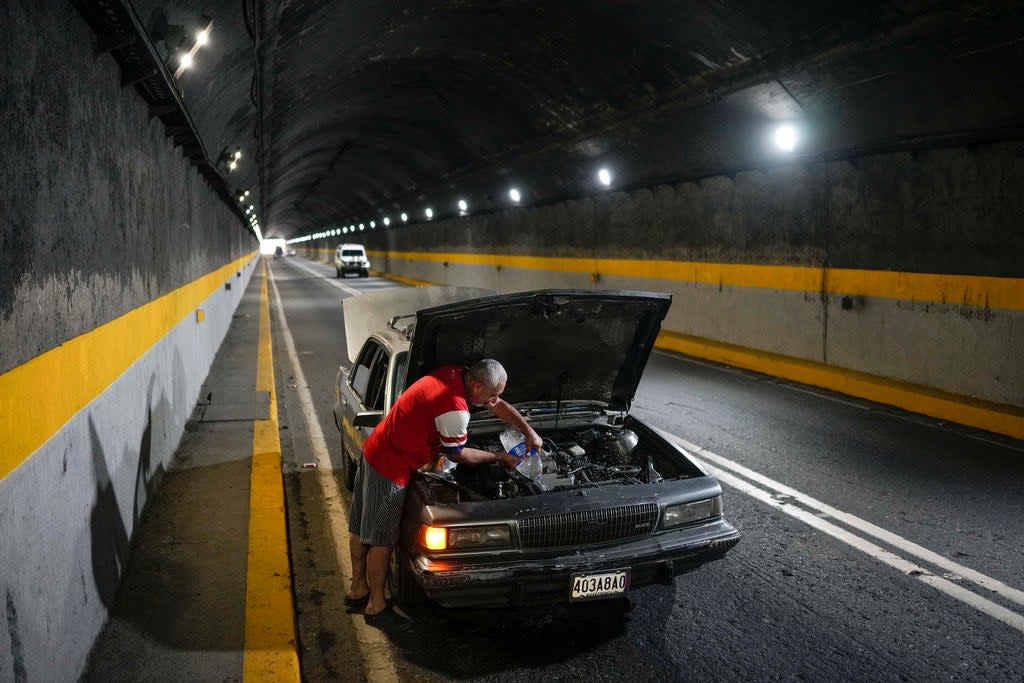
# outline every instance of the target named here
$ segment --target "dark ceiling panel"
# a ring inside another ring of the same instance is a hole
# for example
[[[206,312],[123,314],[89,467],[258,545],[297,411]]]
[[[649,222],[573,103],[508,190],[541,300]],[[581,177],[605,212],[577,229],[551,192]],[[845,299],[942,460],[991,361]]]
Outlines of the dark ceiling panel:
[[[767,141],[774,125],[797,120],[805,131],[799,158],[826,158],[908,145],[1016,136],[1023,112],[1024,10],[1019,2],[738,2],[511,2],[472,0],[376,2],[309,0],[271,0],[261,4],[263,93],[262,192],[257,200],[265,233],[291,236],[405,210],[417,216],[429,202],[441,216],[453,214],[456,199],[466,197],[476,211],[501,208],[510,182],[522,187],[526,204],[595,193],[594,172],[600,163],[614,167],[619,188],[787,162]],[[199,68],[181,78],[186,98],[209,150],[239,147],[256,152],[257,107],[252,96],[257,49],[244,18],[254,27],[255,3],[213,0],[202,7],[182,0],[162,6],[168,16],[182,22],[202,11],[214,15],[214,41]],[[241,188],[257,186],[256,164],[249,162],[229,176]],[[136,3],[143,18],[159,7],[149,1]]]

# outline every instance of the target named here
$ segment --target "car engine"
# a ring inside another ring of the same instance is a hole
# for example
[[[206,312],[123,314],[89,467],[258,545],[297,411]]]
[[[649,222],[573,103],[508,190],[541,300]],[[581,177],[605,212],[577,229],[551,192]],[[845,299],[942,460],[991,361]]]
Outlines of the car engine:
[[[495,464],[479,466],[460,465],[440,476],[487,499],[511,498],[554,491],[612,484],[636,484],[653,483],[662,480],[652,457],[638,449],[639,438],[636,433],[624,427],[600,424],[577,430],[568,430],[552,435],[543,435],[544,447],[538,456],[542,466],[534,477],[527,476],[517,470],[509,470],[502,465]],[[477,439],[466,445],[482,450],[496,451],[503,450],[496,435],[493,439]]]

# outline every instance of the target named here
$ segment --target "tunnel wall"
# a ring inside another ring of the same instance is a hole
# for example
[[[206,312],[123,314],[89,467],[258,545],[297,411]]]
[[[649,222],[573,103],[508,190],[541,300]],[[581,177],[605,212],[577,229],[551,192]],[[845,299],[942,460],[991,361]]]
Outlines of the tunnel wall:
[[[931,414],[936,401],[947,405],[939,416],[961,421],[965,399],[997,405],[984,407],[1010,417],[964,421],[969,424],[1024,437],[1024,279],[1024,146],[1016,143],[873,156],[851,160],[792,165],[531,208],[362,232],[333,240],[363,242],[371,252],[375,269],[420,282],[487,287],[503,292],[548,287],[648,289],[673,293],[674,299],[659,342],[663,347],[829,387]],[[331,247],[321,243],[308,245],[326,258]],[[892,391],[917,397],[892,401]]]
[[[118,67],[108,55],[95,56],[96,35],[69,4],[17,2],[0,5],[0,24],[5,27],[4,47],[0,49],[0,118],[5,124],[0,160],[0,442],[0,680],[69,680],[79,676],[116,591],[137,521],[171,459],[252,269],[257,243],[173,145],[133,88],[121,88]]]

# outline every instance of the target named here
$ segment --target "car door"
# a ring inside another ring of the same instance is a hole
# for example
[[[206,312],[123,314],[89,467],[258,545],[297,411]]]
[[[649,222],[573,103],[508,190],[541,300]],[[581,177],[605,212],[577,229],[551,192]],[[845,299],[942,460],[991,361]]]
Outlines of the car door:
[[[386,398],[391,354],[389,349],[376,338],[372,337],[366,341],[357,358],[342,389],[343,428],[342,432],[346,451],[357,458],[366,439],[372,431],[373,425],[358,426],[356,416],[362,413],[379,412],[382,416],[386,409]]]

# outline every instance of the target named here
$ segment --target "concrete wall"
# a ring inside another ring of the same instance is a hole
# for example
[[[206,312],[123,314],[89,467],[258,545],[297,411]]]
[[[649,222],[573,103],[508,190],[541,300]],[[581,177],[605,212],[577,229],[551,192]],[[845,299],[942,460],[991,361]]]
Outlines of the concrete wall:
[[[793,165],[558,204],[364,232],[306,244],[307,249],[329,249],[333,241],[358,241],[372,251],[375,269],[419,281],[487,287],[502,291],[552,287],[651,289],[675,295],[664,329],[701,339],[861,373],[1012,407],[1024,407],[1024,216],[1024,145],[1016,143],[874,156],[842,161]]]
[[[6,450],[0,458],[0,680],[72,680],[80,673],[117,588],[137,520],[172,455],[252,269],[244,260],[258,245],[173,146],[133,88],[122,89],[113,59],[92,54],[96,36],[69,4],[18,1],[0,4],[0,22],[6,35],[0,53],[0,118],[5,124],[0,155],[0,439]],[[114,359],[124,362],[124,372],[46,433],[26,434],[35,425],[51,422]],[[142,319],[160,328],[154,344],[136,357],[125,359],[117,344],[94,343],[113,324],[128,338],[145,331],[132,326]],[[158,301],[164,311],[184,307],[173,320],[137,314]],[[43,444],[28,453],[13,452],[28,437]],[[90,349],[88,356],[73,358],[68,349]],[[205,309],[202,323],[193,314],[196,306]],[[40,379],[36,389],[24,377]]]

